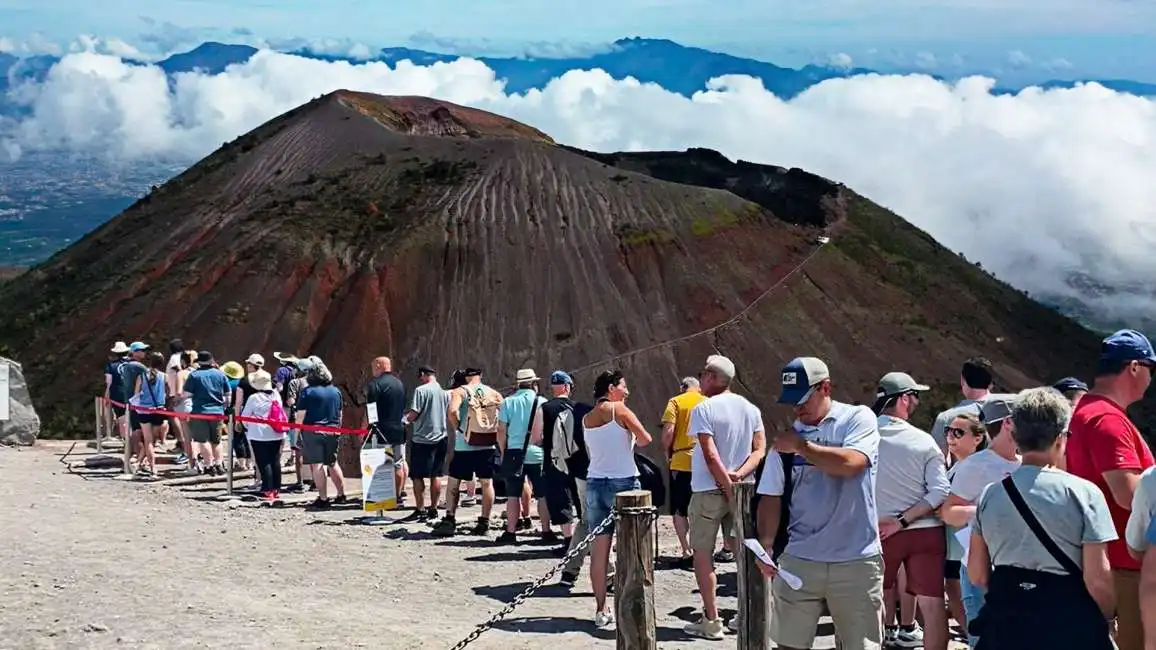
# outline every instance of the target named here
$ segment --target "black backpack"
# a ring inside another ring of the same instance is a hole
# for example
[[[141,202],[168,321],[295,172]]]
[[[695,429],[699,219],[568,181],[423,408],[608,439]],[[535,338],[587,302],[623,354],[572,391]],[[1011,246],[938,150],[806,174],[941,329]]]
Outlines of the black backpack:
[[[662,470],[650,459],[640,454],[635,453],[635,463],[639,473],[639,482],[642,490],[649,490],[652,494],[652,505],[656,508],[663,508],[666,504],[666,488],[664,483]]]
[[[773,559],[777,560],[784,550],[788,542],[788,533],[790,517],[790,503],[793,486],[793,478],[792,471],[794,459],[794,454],[779,454],[771,450],[756,469],[756,481],[761,480],[762,473],[766,462],[776,454],[780,457],[783,467],[783,471],[785,478],[779,525],[771,550]],[[751,509],[752,517],[756,518],[755,522],[757,531],[757,520],[758,502],[762,495],[756,493],[752,499]]]

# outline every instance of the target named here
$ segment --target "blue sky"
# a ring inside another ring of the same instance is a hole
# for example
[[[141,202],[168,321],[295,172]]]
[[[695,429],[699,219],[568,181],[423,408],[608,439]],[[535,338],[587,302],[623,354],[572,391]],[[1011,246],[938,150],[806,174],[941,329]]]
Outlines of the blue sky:
[[[948,74],[997,69],[1005,75],[1039,78],[1094,76],[1156,80],[1156,2],[1145,0],[763,0],[429,0],[403,3],[386,0],[151,0],[147,3],[125,0],[0,0],[0,35],[17,44],[67,43],[80,34],[119,38],[144,49],[191,44],[209,38],[238,42],[247,39],[345,39],[370,45],[430,45],[432,33],[440,42],[474,50],[515,51],[526,43],[552,44],[554,51],[582,50],[628,35],[659,37],[791,65],[821,61],[837,53],[849,54],[854,64],[877,68],[921,68]]]

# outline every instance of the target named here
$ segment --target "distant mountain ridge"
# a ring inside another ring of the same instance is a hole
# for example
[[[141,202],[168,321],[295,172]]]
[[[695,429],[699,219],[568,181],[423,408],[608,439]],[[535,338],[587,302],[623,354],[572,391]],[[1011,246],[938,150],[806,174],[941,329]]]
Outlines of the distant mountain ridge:
[[[498,78],[505,80],[507,92],[522,93],[532,89],[541,89],[552,80],[572,70],[601,69],[616,78],[633,77],[645,83],[656,83],[670,91],[687,96],[703,89],[711,78],[726,75],[745,75],[760,79],[767,90],[782,98],[788,99],[825,80],[880,72],[866,68],[807,65],[797,69],[682,44],[666,39],[632,37],[617,40],[608,51],[587,56],[559,58],[476,56],[440,53],[404,47],[384,47],[369,59],[317,53],[303,49],[291,50],[284,53],[317,60],[359,63],[378,61],[395,64],[406,59],[419,66],[474,57],[494,70]],[[221,73],[230,65],[244,63],[260,50],[252,46],[209,41],[201,44],[189,51],[175,54],[155,63],[170,75],[198,70],[213,75]],[[22,58],[0,52],[0,92],[23,80],[40,81],[60,58],[46,55]],[[1116,91],[1143,96],[1156,96],[1156,84],[1124,79],[1089,79],[1078,81],[1054,80],[1023,86],[1000,86],[993,91],[1002,94],[1017,92],[1025,87],[1038,86],[1046,89],[1073,87],[1079,83],[1094,82]],[[145,66],[144,61],[129,61]]]

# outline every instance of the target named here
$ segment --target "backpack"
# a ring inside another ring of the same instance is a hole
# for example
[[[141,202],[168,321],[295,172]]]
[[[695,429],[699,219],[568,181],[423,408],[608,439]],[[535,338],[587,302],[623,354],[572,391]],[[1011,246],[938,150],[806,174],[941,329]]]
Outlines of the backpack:
[[[276,433],[285,433],[289,428],[287,415],[280,401],[276,400],[272,400],[270,406],[266,419],[271,422],[270,426]]]
[[[641,489],[650,491],[652,496],[652,507],[661,508],[666,505],[666,489],[663,479],[662,470],[648,457],[635,453],[634,458],[636,467],[639,473],[638,479]]]
[[[465,432],[466,442],[474,446],[491,446],[497,444],[498,418],[498,412],[502,399],[500,395],[493,391],[488,391],[484,386],[475,386],[471,392],[471,387],[463,387],[466,392],[467,400],[467,420]]]
[[[574,432],[575,420],[573,407],[565,404],[556,417],[550,436],[551,459],[555,467],[564,473],[568,471],[565,462],[573,456],[579,450],[574,438]]]

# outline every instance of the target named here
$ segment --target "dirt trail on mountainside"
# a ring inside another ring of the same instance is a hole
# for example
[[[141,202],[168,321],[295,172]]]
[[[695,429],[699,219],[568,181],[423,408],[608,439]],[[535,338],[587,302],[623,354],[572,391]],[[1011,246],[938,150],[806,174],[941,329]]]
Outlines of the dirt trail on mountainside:
[[[68,444],[53,442],[31,449],[0,448],[0,473],[7,498],[0,502],[0,521],[7,523],[5,571],[0,575],[0,648],[346,648],[449,648],[551,566],[550,550],[531,544],[504,547],[468,535],[449,540],[426,539],[423,525],[370,527],[346,523],[361,514],[358,509],[313,513],[295,507],[273,510],[246,506],[231,508],[214,500],[220,489],[166,487],[72,474],[58,461]],[[614,648],[613,631],[596,631],[591,622],[593,603],[585,573],[572,595],[549,584],[470,648]],[[680,629],[697,609],[692,573],[662,568],[656,575],[659,646],[665,649],[734,647],[734,635],[722,642],[696,641],[684,637]],[[728,618],[736,610],[734,564],[720,567],[721,607]],[[670,555],[678,546],[666,519],[661,529],[662,555]],[[815,647],[833,648],[833,637],[825,636]],[[825,622],[820,632],[828,635],[834,630]]]

